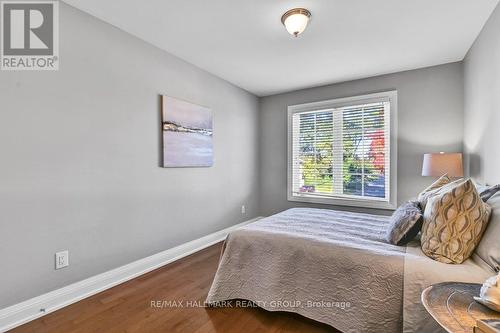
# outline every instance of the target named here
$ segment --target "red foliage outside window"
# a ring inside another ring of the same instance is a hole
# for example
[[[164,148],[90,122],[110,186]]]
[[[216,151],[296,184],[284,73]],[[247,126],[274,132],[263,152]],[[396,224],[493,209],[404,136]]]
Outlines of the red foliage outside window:
[[[385,173],[385,152],[384,154],[385,141],[384,130],[378,130],[368,135],[372,141],[370,145],[369,156],[373,162],[373,167],[381,173]]]

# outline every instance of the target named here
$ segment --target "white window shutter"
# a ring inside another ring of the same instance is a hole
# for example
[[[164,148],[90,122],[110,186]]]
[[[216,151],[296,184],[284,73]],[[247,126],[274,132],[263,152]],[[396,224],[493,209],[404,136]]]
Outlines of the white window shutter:
[[[352,101],[352,103],[330,108],[309,109],[292,113],[291,129],[291,187],[292,195],[299,197],[326,197],[348,199],[356,199],[389,202],[391,195],[391,155],[391,102],[386,98],[368,101]]]

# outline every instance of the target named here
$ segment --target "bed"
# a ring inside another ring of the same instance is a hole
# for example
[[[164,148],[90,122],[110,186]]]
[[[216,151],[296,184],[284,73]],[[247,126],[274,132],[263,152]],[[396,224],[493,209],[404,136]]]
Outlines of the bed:
[[[420,304],[420,292],[430,284],[449,280],[452,275],[454,281],[482,282],[494,272],[470,259],[460,265],[447,265],[432,260],[423,255],[417,242],[412,242],[406,247],[391,245],[384,241],[385,231],[389,222],[389,217],[384,216],[310,208],[293,208],[242,227],[227,237],[217,272],[207,298],[206,303],[217,306],[228,300],[241,299],[248,300],[269,311],[290,311],[332,326],[343,332],[443,332]]]

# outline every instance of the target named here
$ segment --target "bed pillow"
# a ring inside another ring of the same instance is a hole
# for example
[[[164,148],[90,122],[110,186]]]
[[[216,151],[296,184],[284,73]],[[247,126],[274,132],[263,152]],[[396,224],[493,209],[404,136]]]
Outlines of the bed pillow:
[[[498,192],[487,201],[491,208],[491,215],[490,220],[481,241],[477,247],[475,253],[478,256],[492,268],[496,271],[500,271],[500,200],[500,192]]]
[[[386,238],[387,242],[397,245],[405,245],[415,237],[421,229],[423,221],[422,211],[421,210],[418,201],[408,201],[399,207],[393,214],[390,220],[390,224],[387,231]]]
[[[473,183],[476,188],[477,192],[480,194],[484,191],[488,189],[488,186],[477,181],[471,178],[471,179]]]
[[[500,184],[491,186],[485,185],[478,182],[474,180],[472,180],[483,202],[487,202],[489,198],[491,198],[496,192],[500,191]]]
[[[482,201],[471,179],[455,182],[443,187],[429,198],[424,213],[424,219],[421,238],[421,247],[424,254],[431,258],[440,262],[459,264],[469,258],[480,241],[489,220],[491,209],[487,204]]]
[[[434,194],[442,187],[447,184],[451,183],[451,179],[449,178],[447,174],[446,174],[442,176],[428,187],[419,194],[417,199],[420,204],[420,206],[424,211],[428,198],[430,197]]]
[[[500,191],[500,184],[496,185],[487,187],[482,191],[479,192],[481,199],[485,202],[486,202],[494,195],[499,191]]]

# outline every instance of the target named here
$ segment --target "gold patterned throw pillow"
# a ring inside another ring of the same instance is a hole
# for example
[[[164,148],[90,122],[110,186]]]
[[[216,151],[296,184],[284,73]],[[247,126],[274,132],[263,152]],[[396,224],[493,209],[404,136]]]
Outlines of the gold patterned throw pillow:
[[[424,190],[419,194],[417,200],[420,204],[422,210],[425,210],[425,208],[428,198],[432,196],[434,194],[442,187],[452,182],[451,181],[451,180],[447,174],[445,174]]]
[[[440,262],[459,264],[468,259],[478,244],[488,223],[491,212],[490,206],[483,202],[471,180],[461,180],[449,184],[441,188],[428,199],[424,214],[424,220],[422,229],[421,244],[422,251],[429,257]]]

